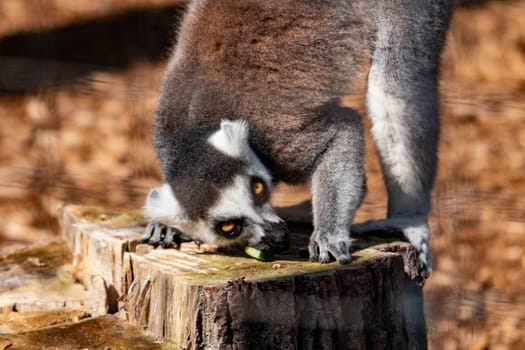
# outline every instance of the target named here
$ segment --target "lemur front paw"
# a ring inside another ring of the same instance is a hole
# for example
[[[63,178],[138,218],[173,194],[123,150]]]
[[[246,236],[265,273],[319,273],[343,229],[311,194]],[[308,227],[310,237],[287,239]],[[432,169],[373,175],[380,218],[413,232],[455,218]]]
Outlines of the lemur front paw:
[[[348,234],[340,233],[338,234],[315,231],[310,238],[309,248],[309,260],[321,263],[327,263],[336,259],[341,264],[346,264],[350,262],[351,258],[350,249],[351,243]]]
[[[182,233],[175,228],[156,222],[152,222],[147,225],[144,234],[140,237],[139,243],[148,244],[156,247],[162,244],[162,248],[170,248],[174,244],[178,249],[181,243],[188,240],[184,238]]]

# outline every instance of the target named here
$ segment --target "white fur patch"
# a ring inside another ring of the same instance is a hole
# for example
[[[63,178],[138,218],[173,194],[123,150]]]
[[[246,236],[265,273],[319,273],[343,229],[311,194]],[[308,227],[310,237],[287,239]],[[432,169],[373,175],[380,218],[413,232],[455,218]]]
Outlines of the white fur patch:
[[[246,121],[242,120],[237,120],[233,121],[227,120],[223,120],[220,125],[220,129],[214,133],[208,138],[208,142],[220,152],[231,157],[236,158],[247,159],[249,154],[248,133],[248,125]]]
[[[264,235],[264,225],[268,223],[277,223],[282,221],[280,217],[275,213],[269,203],[257,208],[253,204],[252,196],[250,188],[250,180],[249,176],[238,175],[231,186],[223,190],[219,199],[215,205],[208,212],[209,217],[219,219],[239,218],[242,217],[247,219],[251,224],[245,229],[249,231],[249,243],[257,243]]]
[[[169,184],[166,183],[159,187],[151,189],[147,197],[146,202],[143,208],[145,216],[152,220],[169,221],[171,222],[178,218],[180,219],[184,217],[184,213],[173,192]]]
[[[151,220],[156,221],[174,227],[196,239],[209,243],[215,243],[217,240],[217,236],[210,228],[207,222],[201,219],[194,221],[189,220],[185,217],[185,213],[176,198],[169,184],[166,183],[159,187],[151,189],[147,197],[146,202],[143,208],[145,216]]]
[[[187,221],[179,223],[176,227],[183,232],[190,234],[193,239],[197,239],[203,242],[208,243],[216,243],[219,237],[212,229],[209,225],[205,220],[200,219],[196,221]]]
[[[411,135],[406,134],[411,131],[409,127],[405,125],[406,121],[401,120],[406,113],[406,101],[396,96],[385,91],[384,86],[386,85],[380,72],[375,71],[372,69],[369,75],[369,81],[367,93],[367,103],[371,118],[373,122],[372,133],[379,149],[383,150],[382,155],[384,164],[388,177],[390,175],[398,181],[401,187],[408,193],[412,192],[416,195],[422,191],[422,185],[417,180],[418,176],[414,176],[414,172],[417,171],[416,167],[413,163],[408,141]]]
[[[268,186],[272,186],[272,177],[269,170],[264,165],[257,156],[250,146],[248,152],[248,157],[247,161],[250,168],[250,175],[258,176],[262,178],[267,182]]]
[[[261,215],[266,222],[275,223],[279,223],[284,221],[274,210],[270,203],[268,203],[262,206]]]
[[[222,120],[220,129],[211,135],[207,141],[216,149],[220,152],[231,157],[245,161],[249,167],[250,174],[263,178],[268,184],[272,184],[272,177],[269,170],[266,167],[251,148],[248,139],[249,129],[247,121],[241,120],[232,121],[228,120]]]
[[[250,187],[249,178],[246,176],[238,175],[231,186],[222,190],[218,201],[209,211],[209,216],[216,218],[232,218],[245,217],[256,223],[263,224],[263,217],[257,213],[253,205],[252,196],[250,192]]]

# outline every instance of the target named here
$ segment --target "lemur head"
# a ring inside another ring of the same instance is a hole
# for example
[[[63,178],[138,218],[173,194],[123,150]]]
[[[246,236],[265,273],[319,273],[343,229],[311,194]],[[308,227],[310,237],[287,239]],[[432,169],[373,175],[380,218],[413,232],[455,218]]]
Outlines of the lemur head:
[[[165,180],[163,185],[150,191],[144,207],[145,214],[149,219],[175,228],[184,238],[205,243],[213,243],[222,247],[235,245],[243,247],[248,245],[262,249],[284,249],[288,243],[286,226],[283,220],[276,215],[269,201],[273,185],[270,173],[250,147],[248,140],[248,124],[241,120],[231,121],[223,119],[218,130],[204,127],[185,130],[179,130],[168,138],[164,137],[162,142],[156,141],[156,146]]]

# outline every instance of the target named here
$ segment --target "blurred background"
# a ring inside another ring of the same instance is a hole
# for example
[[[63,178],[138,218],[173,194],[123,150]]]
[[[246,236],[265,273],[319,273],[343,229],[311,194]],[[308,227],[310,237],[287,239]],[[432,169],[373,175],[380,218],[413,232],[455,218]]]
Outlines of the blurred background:
[[[161,78],[181,14],[182,0],[121,0],[117,1],[67,0],[1,0],[0,10],[0,249],[34,242],[58,235],[57,211],[65,203],[96,205],[118,210],[141,208],[148,188],[160,182],[160,172],[151,146],[150,128]],[[443,59],[441,84],[442,96],[442,131],[439,174],[435,188],[431,221],[434,272],[424,288],[429,344],[431,349],[525,349],[525,1],[490,1],[462,1],[455,12]],[[385,216],[386,196],[372,142],[368,136],[368,194],[356,220],[361,221]],[[363,85],[353,94],[342,101],[366,114],[362,101]]]

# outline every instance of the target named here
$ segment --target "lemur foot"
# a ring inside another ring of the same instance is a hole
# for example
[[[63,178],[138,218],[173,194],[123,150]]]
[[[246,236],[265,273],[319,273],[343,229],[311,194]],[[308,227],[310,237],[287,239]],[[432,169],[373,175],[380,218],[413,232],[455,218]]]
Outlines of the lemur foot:
[[[348,234],[341,233],[337,234],[322,232],[315,230],[310,238],[310,242],[308,248],[310,261],[313,261],[321,263],[327,263],[331,261],[335,258],[340,264],[345,264],[349,263],[351,259],[350,250],[351,243]]]
[[[374,221],[370,221],[360,224],[355,224],[351,226],[351,231],[354,236],[363,236],[369,234],[381,233],[383,235],[388,237],[390,232],[392,237],[396,237],[404,239],[413,245],[416,250],[418,255],[417,259],[418,265],[417,267],[419,276],[424,280],[429,277],[432,271],[431,260],[431,255],[429,247],[429,236],[430,230],[426,218],[419,217],[415,218],[392,218]]]
[[[139,243],[148,244],[156,247],[162,244],[162,248],[170,248],[174,244],[178,249],[183,241],[189,241],[184,238],[182,233],[175,228],[160,223],[154,222],[150,222],[147,226],[144,233],[140,238]]]

